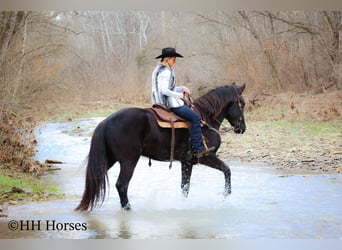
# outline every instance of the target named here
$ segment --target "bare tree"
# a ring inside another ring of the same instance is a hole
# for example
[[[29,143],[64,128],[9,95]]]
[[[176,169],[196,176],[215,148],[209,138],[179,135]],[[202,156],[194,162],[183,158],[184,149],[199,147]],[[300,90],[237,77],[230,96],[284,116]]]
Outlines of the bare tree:
[[[2,28],[1,32],[0,49],[0,72],[1,74],[3,64],[5,59],[7,55],[9,44],[13,36],[15,27],[17,23],[17,19],[18,11],[10,11],[7,16],[6,14],[8,13],[3,13],[3,16],[5,23]]]
[[[341,26],[341,11],[321,11],[311,12],[303,11],[281,12],[272,12],[268,11],[258,12],[241,11],[237,12],[217,12],[215,15],[206,13],[199,15],[204,20],[219,27],[221,33],[227,30],[227,34],[224,43],[229,43],[231,48],[240,49],[233,51],[231,49],[228,55],[233,61],[242,62],[240,66],[237,62],[234,66],[249,68],[245,73],[256,80],[261,86],[268,82],[272,82],[276,86],[285,89],[294,88],[292,89],[326,88],[332,86],[336,86],[340,88],[341,71],[339,49]],[[260,60],[257,60],[260,51],[264,56],[267,67],[261,70]],[[248,33],[254,38],[254,42],[249,39]],[[258,50],[253,51],[257,44]]]
[[[269,66],[270,66],[270,72],[272,76],[272,79],[276,87],[280,87],[280,83],[277,68],[274,61],[272,53],[266,47],[263,41],[264,41],[263,37],[259,33],[255,25],[251,20],[251,19],[248,14],[244,11],[240,11],[238,12],[242,18],[246,23],[246,27],[251,33],[258,43],[266,58]],[[272,30],[274,30],[273,27],[272,25]]]
[[[263,15],[267,15],[268,17],[286,24],[291,28],[291,32],[301,32],[309,35],[312,39],[311,49],[312,55],[316,55],[319,51],[326,55],[327,60],[326,61],[330,67],[330,71],[329,75],[331,81],[336,85],[339,81],[339,76],[337,71],[337,67],[340,63],[339,52],[339,40],[340,42],[339,31],[341,24],[342,12],[338,11],[334,11],[330,12],[326,11],[311,13],[308,15],[302,15],[305,17],[301,19],[298,18],[294,18],[293,15],[277,15],[273,13],[269,12],[260,12],[259,14]],[[316,53],[314,46],[318,47]],[[317,44],[315,46],[314,40]],[[317,72],[317,69],[314,70]]]

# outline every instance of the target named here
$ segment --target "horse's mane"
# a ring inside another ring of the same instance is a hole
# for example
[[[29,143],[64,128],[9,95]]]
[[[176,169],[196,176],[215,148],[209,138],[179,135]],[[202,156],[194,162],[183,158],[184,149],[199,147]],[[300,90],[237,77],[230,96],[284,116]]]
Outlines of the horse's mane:
[[[235,91],[233,91],[233,89],[235,85],[226,85],[228,86],[223,86],[215,88],[209,91],[205,94],[194,101],[194,105],[198,108],[204,120],[208,121],[208,119],[216,118],[219,114],[221,114],[223,109],[226,107],[229,102],[233,100]]]

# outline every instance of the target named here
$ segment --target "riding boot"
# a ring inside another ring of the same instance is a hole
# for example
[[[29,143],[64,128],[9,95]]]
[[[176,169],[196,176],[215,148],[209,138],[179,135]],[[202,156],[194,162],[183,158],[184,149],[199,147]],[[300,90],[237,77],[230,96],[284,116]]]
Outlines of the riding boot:
[[[215,150],[215,147],[211,147],[209,148],[205,148],[203,151],[196,153],[196,156],[198,159],[204,156],[208,156],[210,153],[211,152]]]
[[[197,151],[196,154],[196,158],[198,159],[204,156],[210,155],[209,154],[210,152],[215,150],[215,147],[212,147],[208,148],[207,142],[205,137],[202,134],[202,141],[203,147],[202,145],[201,150]]]

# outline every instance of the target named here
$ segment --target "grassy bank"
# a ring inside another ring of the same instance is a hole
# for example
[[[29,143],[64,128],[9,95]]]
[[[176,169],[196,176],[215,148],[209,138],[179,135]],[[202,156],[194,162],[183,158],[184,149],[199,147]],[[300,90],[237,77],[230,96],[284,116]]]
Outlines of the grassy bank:
[[[16,204],[22,201],[38,201],[47,200],[51,198],[57,198],[61,197],[56,186],[50,185],[45,183],[41,178],[37,178],[28,173],[19,172],[1,169],[0,174],[0,204]]]

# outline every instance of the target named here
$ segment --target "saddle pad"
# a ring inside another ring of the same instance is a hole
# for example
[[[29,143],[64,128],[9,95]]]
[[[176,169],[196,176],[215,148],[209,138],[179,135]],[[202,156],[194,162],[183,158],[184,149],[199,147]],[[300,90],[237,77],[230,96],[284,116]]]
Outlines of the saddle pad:
[[[172,112],[168,110],[166,110],[162,108],[156,108],[158,107],[154,108],[148,108],[147,110],[151,112],[154,116],[159,126],[163,128],[173,128],[171,127],[178,128],[189,128],[190,126],[190,122],[178,116]]]

